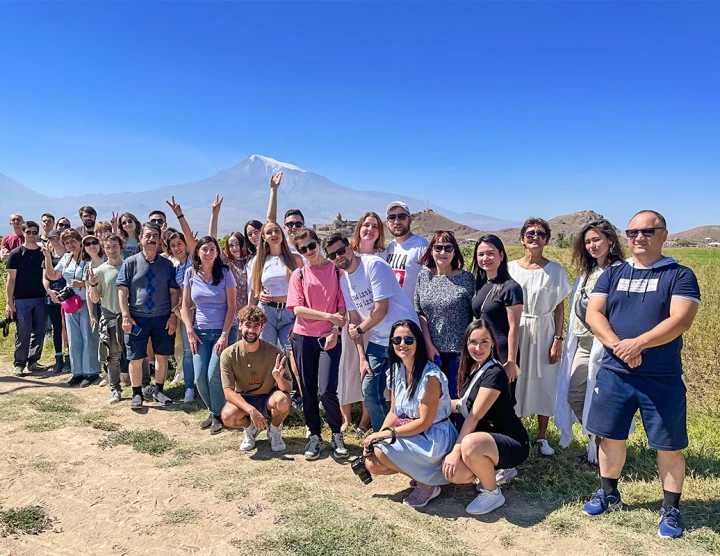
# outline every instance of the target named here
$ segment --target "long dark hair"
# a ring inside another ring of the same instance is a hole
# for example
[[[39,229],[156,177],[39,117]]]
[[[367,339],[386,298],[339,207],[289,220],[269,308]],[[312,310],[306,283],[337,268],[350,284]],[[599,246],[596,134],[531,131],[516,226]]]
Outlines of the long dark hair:
[[[393,324],[390,331],[390,338],[392,338],[396,329],[400,327],[408,327],[415,338],[416,348],[411,384],[409,385],[408,394],[410,398],[413,398],[425,367],[427,365],[428,359],[426,344],[420,327],[413,320],[400,320]],[[390,377],[390,384],[394,384],[394,375],[396,370],[403,362],[395,352],[391,340],[388,347],[388,358]]]
[[[499,252],[502,258],[498,268],[498,273],[495,282],[501,284],[511,279],[508,269],[508,257],[502,240],[497,236],[493,234],[487,234],[480,237],[475,244],[473,254],[473,259],[471,267],[471,272],[475,278],[475,292],[479,291],[488,281],[487,275],[485,271],[481,269],[477,261],[477,251],[481,243],[488,243],[494,246]]]
[[[257,247],[251,242],[247,233],[247,227],[251,226],[260,231],[263,225],[261,221],[255,220],[249,220],[245,225],[243,229],[243,233],[245,240],[245,244],[248,252],[251,256],[255,256],[257,251]],[[260,241],[264,240],[261,236]]]
[[[250,242],[245,240],[245,236],[240,232],[236,231],[231,233],[227,236],[224,250],[225,254],[229,260],[241,260],[247,258],[247,250],[246,245]],[[238,240],[241,253],[239,259],[235,259],[235,258],[231,253],[229,245],[229,240],[234,237]]]
[[[471,334],[477,330],[486,330],[490,336],[493,343],[493,348],[488,359],[493,359],[496,355],[497,340],[492,327],[485,319],[478,319],[470,323],[463,334],[462,341],[457,381],[457,392],[460,393],[472,369],[476,362],[471,356],[468,349],[468,344]]]
[[[422,258],[420,259],[419,264],[431,268],[436,268],[436,263],[433,257],[433,253],[434,245],[439,242],[453,245],[453,257],[451,263],[451,267],[453,270],[462,269],[464,266],[464,258],[452,231],[444,231],[440,230],[435,232]]]
[[[204,244],[212,243],[215,245],[217,254],[216,258],[213,262],[212,273],[212,285],[218,286],[223,277],[223,270],[229,268],[222,262],[220,254],[220,248],[216,239],[210,236],[205,236],[199,240],[198,240],[192,252],[191,258],[193,267],[196,272],[201,268],[201,262],[199,254],[199,250]]]
[[[614,226],[607,219],[601,219],[586,224],[575,239],[573,246],[572,262],[577,269],[579,274],[587,275],[591,273],[597,264],[596,259],[591,256],[585,246],[585,236],[587,232],[594,231],[608,239],[610,246],[604,268],[607,268],[616,262],[624,260],[624,252]]]

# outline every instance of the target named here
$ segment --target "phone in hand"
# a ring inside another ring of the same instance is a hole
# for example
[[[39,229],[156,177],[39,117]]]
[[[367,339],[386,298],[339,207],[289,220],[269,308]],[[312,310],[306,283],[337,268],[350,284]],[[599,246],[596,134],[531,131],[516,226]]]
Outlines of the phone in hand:
[[[134,325],[133,326],[131,332],[132,335],[137,336],[142,332],[142,328],[136,324]]]
[[[319,339],[318,337],[318,342],[321,348],[322,349],[324,350],[325,349],[326,341],[326,337],[320,337]]]

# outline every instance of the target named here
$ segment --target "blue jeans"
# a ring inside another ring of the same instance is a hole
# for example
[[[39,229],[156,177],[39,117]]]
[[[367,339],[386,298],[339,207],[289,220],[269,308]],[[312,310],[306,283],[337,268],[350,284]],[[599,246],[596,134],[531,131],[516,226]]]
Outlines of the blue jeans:
[[[370,342],[366,349],[366,356],[373,374],[366,374],[363,379],[362,384],[362,391],[364,399],[365,407],[370,416],[373,430],[377,432],[381,430],[385,418],[388,412],[388,406],[384,394],[387,384],[388,356],[388,347]]]
[[[186,389],[189,388],[194,388],[194,383],[195,381],[193,355],[190,346],[185,324],[180,320],[180,329],[183,352],[182,355],[182,361],[183,377]]]
[[[88,308],[84,299],[82,305],[76,312],[65,314],[71,367],[73,376],[93,376],[100,374],[99,347],[99,327],[96,326],[95,330],[91,332]]]
[[[288,337],[295,320],[295,316],[293,312],[286,308],[280,309],[261,304],[260,307],[266,313],[267,321],[259,338],[277,346],[284,351],[289,344]]]
[[[194,329],[195,333],[203,344],[198,344],[198,352],[193,356],[193,360],[196,388],[201,398],[213,415],[220,417],[225,400],[220,373],[220,357],[216,354],[215,345],[221,335],[222,329],[212,329],[208,330]],[[238,326],[233,326],[229,333],[228,346],[232,345],[238,340]]]
[[[45,298],[33,298],[29,299],[14,299],[17,319],[15,342],[14,365],[20,367],[30,366],[39,361],[41,357],[44,343],[47,318],[46,313]]]
[[[451,399],[458,399],[457,390],[457,381],[460,359],[460,354],[452,352],[440,352],[440,358],[442,363],[440,367],[442,371],[448,379],[449,387],[449,392]]]

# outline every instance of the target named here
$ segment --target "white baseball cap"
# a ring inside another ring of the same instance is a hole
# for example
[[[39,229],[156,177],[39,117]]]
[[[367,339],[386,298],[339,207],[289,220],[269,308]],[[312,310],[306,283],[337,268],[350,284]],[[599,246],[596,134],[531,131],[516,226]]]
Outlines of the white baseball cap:
[[[404,210],[410,215],[410,211],[408,207],[404,202],[398,201],[394,201],[389,204],[386,209],[386,215],[392,209],[398,207],[402,208]]]

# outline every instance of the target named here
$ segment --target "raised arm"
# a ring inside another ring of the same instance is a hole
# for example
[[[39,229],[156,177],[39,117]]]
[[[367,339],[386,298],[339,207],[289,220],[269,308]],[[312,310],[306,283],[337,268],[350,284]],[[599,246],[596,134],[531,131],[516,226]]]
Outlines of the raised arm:
[[[166,202],[173,212],[178,220],[182,231],[185,237],[186,243],[190,252],[194,249],[196,242],[195,237],[185,217],[180,204],[175,202],[174,196],[172,196],[170,201],[166,200]]]
[[[218,223],[219,215],[224,197],[219,197],[219,194],[216,194],[216,198],[211,207],[211,216],[209,226],[208,234],[212,237],[217,239],[218,231]]]
[[[271,176],[270,181],[270,195],[267,214],[267,220],[273,222],[277,222],[277,191],[280,185],[283,175],[283,171],[279,171],[277,175]]]

